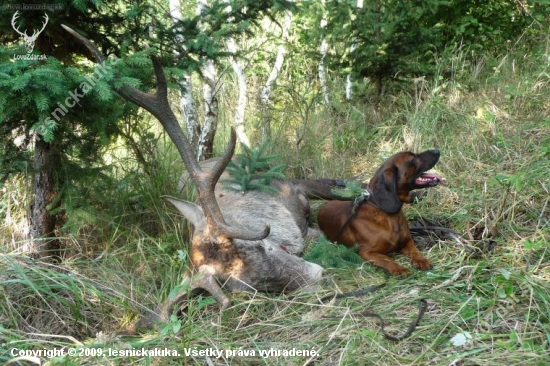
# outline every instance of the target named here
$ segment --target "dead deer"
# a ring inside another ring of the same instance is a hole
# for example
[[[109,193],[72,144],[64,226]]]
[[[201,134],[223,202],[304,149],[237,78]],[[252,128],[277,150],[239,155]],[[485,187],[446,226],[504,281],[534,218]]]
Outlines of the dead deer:
[[[149,325],[155,321],[167,321],[173,307],[187,297],[189,292],[199,288],[210,292],[219,303],[222,310],[230,305],[229,299],[222,290],[220,284],[230,291],[253,290],[282,293],[314,285],[322,276],[323,268],[316,264],[308,262],[297,256],[303,251],[304,238],[319,234],[308,227],[309,198],[334,199],[341,198],[331,193],[331,186],[317,181],[297,180],[274,181],[273,185],[279,190],[277,195],[256,191],[250,191],[243,194],[226,188],[218,182],[233,154],[236,141],[235,132],[231,133],[230,141],[223,156],[215,162],[210,170],[202,169],[194,157],[190,143],[184,134],[168,102],[167,84],[160,61],[157,57],[151,56],[155,74],[157,89],[155,94],[149,94],[129,86],[116,90],[122,97],[144,108],[157,118],[175,145],[196,188],[198,204],[164,196],[194,227],[189,253],[192,270],[184,275],[181,291],[164,302],[145,324]],[[68,27],[62,26],[89,49],[99,64],[106,59],[93,43]]]

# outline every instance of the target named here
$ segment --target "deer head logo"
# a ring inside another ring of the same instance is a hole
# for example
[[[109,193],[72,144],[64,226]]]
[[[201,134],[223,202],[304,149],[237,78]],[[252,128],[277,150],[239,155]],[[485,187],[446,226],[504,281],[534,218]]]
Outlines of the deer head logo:
[[[44,16],[45,21],[40,31],[35,30],[31,36],[27,35],[27,29],[23,32],[19,31],[18,27],[16,25],[16,20],[19,16],[17,10],[12,18],[11,24],[14,30],[23,37],[27,49],[27,53],[32,53],[34,46],[36,40],[39,35],[45,28],[47,24],[49,19],[46,12]]]

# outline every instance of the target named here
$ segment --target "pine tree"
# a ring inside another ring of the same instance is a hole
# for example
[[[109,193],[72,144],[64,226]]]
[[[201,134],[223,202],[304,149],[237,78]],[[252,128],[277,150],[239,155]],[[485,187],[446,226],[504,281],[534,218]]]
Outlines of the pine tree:
[[[275,194],[279,191],[271,185],[273,179],[285,179],[284,173],[285,165],[282,164],[271,166],[272,160],[278,159],[278,155],[264,155],[266,147],[263,143],[258,149],[252,149],[242,144],[245,153],[235,155],[234,159],[228,165],[226,170],[232,178],[221,181],[229,189],[235,190],[244,193],[251,190],[257,190],[268,193]]]
[[[109,75],[104,75],[87,94],[83,92],[82,88],[96,69],[79,69],[65,66],[54,57],[49,57],[44,61],[10,60],[20,48],[0,47],[0,137],[4,142],[0,151],[0,184],[12,174],[28,175],[33,191],[29,209],[30,241],[25,243],[27,251],[43,256],[57,256],[61,243],[55,239],[55,230],[64,224],[67,218],[73,218],[72,211],[80,207],[85,209],[88,203],[85,198],[90,187],[85,182],[92,177],[98,178],[97,166],[102,148],[117,134],[116,123],[123,110],[123,103],[117,99],[106,85]],[[69,197],[80,197],[76,201]]]

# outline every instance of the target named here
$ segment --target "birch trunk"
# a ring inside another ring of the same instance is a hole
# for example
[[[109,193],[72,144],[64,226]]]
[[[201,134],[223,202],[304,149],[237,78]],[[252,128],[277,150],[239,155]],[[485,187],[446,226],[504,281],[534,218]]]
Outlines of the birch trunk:
[[[326,69],[324,64],[324,60],[329,47],[328,43],[323,36],[321,43],[320,50],[320,60],[318,68],[318,75],[321,87],[324,102],[327,107],[330,105],[330,98],[329,91],[327,83]],[[326,28],[327,24],[327,20],[326,15],[323,15],[320,24],[322,34]],[[322,2],[324,6],[324,0]]]
[[[188,134],[188,138],[196,153],[200,134],[200,127],[195,103],[190,75],[184,75],[177,82],[179,89],[179,102],[180,110],[185,122],[185,126]],[[175,22],[182,19],[181,10],[181,0],[170,0],[169,5],[171,19]],[[179,43],[183,45],[185,40],[182,35],[177,35],[176,38]],[[180,57],[179,51],[174,52],[176,58]]]
[[[351,75],[348,74],[346,78],[345,94],[347,100],[351,100],[352,96],[352,82]],[[357,3],[356,7],[359,9],[363,8],[363,0],[358,0]],[[356,48],[356,44],[354,43],[353,43],[350,48],[350,53],[353,53]]]
[[[233,124],[239,141],[244,145],[250,148],[250,142],[246,134],[244,125],[246,108],[248,100],[247,97],[247,82],[246,75],[241,64],[234,56],[230,56],[229,60],[233,70],[237,78],[238,89],[237,102]],[[226,41],[228,51],[234,55],[238,51],[233,37],[231,37]],[[228,6],[228,10],[231,10],[230,6]]]
[[[218,87],[218,80],[217,71],[213,60],[209,59],[205,61],[205,64],[202,74],[204,80],[203,88],[204,110],[204,122],[199,136],[197,156],[199,161],[205,160],[211,158],[213,155],[213,144],[218,122],[218,101],[217,97]],[[207,5],[207,0],[197,0],[197,13],[199,16]]]
[[[178,81],[180,100],[180,109],[185,121],[185,125],[187,132],[188,138],[195,151],[197,155],[198,147],[198,143],[201,130],[198,119],[197,111],[195,103],[191,79],[191,75],[185,75]]]
[[[278,49],[274,65],[263,88],[261,89],[260,96],[260,102],[262,114],[262,140],[265,141],[270,138],[271,122],[270,100],[272,89],[284,62],[284,57],[286,52],[287,51],[283,43],[278,48]],[[288,38],[289,31],[292,21],[292,13],[286,10],[282,30],[282,41],[286,41]]]
[[[237,78],[238,89],[237,102],[233,124],[239,141],[245,146],[250,147],[250,142],[244,128],[246,106],[248,101],[247,96],[247,79],[241,64],[232,55],[228,58]],[[227,42],[227,48],[232,53],[236,53],[236,46],[232,37]]]

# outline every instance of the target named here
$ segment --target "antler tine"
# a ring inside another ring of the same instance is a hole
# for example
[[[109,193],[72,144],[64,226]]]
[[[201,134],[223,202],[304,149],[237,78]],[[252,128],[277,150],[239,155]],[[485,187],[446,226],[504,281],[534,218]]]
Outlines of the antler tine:
[[[231,158],[233,154],[236,142],[236,134],[232,129],[230,142],[221,160],[210,173],[203,172],[192,153],[193,149],[187,138],[184,134],[169,104],[167,88],[167,84],[160,60],[156,56],[151,57],[157,83],[157,92],[152,95],[130,86],[116,90],[122,97],[144,108],[156,117],[162,125],[176,147],[199,193],[199,200],[209,227],[214,232],[234,239],[251,240],[261,240],[269,235],[270,229],[268,224],[261,234],[253,233],[245,229],[233,228],[227,225],[216,201],[214,189],[217,182]],[[91,52],[98,62],[104,62],[106,58],[93,42],[82,36],[66,25],[62,25],[63,28],[81,42]]]
[[[23,32],[19,31],[19,28],[15,23],[18,17],[19,17],[18,12],[19,11],[16,11],[13,16],[12,19],[11,24],[13,28],[16,32],[22,36],[27,37],[26,31],[25,29],[25,33],[21,33]]]
[[[174,143],[188,170],[195,184],[199,175],[192,173],[201,171],[200,167],[196,161],[189,152],[192,151],[191,145],[184,135],[178,122],[169,105],[167,94],[167,85],[160,61],[157,57],[151,56],[157,82],[157,91],[154,95],[146,93],[134,87],[127,86],[122,89],[116,89],[117,93],[126,99],[140,106],[148,111],[156,117],[162,125]],[[106,58],[93,42],[82,36],[68,26],[62,24],[62,27],[82,43],[92,54],[98,63],[105,62]]]
[[[97,62],[102,62],[106,59],[104,55],[99,50],[95,45],[95,44],[86,38],[82,36],[71,28],[63,24],[60,25],[69,33],[83,44],[93,55],[96,59]]]
[[[201,202],[207,202],[203,207],[203,211],[205,206],[210,208],[214,206],[218,207],[215,196],[214,189],[220,177],[229,163],[234,153],[237,138],[235,129],[231,128],[230,139],[222,158],[216,163],[210,173],[202,173],[206,175],[201,182],[201,189],[198,189]],[[230,238],[236,238],[244,240],[261,240],[267,237],[270,232],[270,227],[268,223],[261,233],[250,232],[249,230],[228,226],[225,222],[220,212],[211,212],[207,215],[207,221],[208,225],[219,233]]]
[[[235,129],[231,127],[230,134],[230,138],[227,146],[222,157],[214,166],[212,170],[212,179],[209,185],[208,189],[213,189],[227,166],[231,160],[234,154],[237,138]]]
[[[229,238],[245,240],[246,241],[257,241],[265,239],[270,233],[270,225],[266,223],[264,230],[260,233],[252,232],[246,229],[238,228],[229,226],[225,224],[217,223],[216,226],[218,234],[224,235]]]
[[[41,30],[37,32],[35,31],[33,32],[33,36],[42,33],[42,32],[45,28],[48,23],[49,19],[48,15],[45,13],[44,17],[45,19],[45,23],[43,23],[43,26]]]

